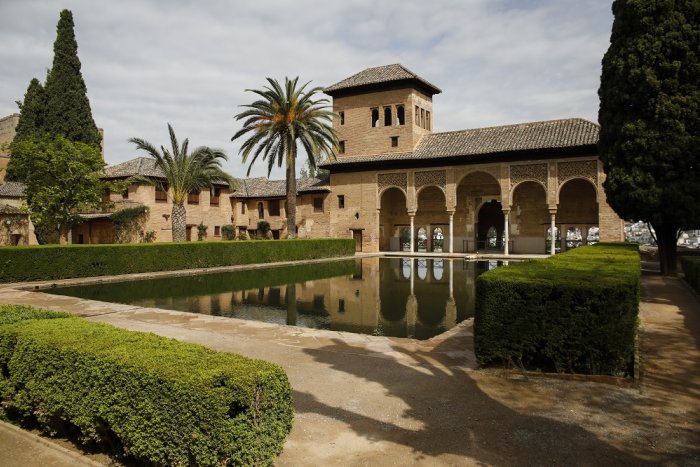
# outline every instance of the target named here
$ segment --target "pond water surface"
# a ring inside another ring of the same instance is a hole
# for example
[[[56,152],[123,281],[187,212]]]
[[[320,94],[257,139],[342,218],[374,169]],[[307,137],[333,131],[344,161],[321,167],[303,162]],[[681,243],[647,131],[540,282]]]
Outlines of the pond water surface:
[[[414,258],[373,258],[359,259],[221,273],[214,273],[51,289],[51,293],[103,301],[260,321],[311,328],[422,339],[427,339],[442,333],[475,314],[475,280],[478,275],[501,264],[494,261],[475,262],[458,259]]]

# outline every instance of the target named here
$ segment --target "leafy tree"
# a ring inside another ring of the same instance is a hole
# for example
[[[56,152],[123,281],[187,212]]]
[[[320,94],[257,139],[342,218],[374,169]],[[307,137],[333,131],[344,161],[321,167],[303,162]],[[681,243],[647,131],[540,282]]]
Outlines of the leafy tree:
[[[172,236],[174,242],[186,241],[186,211],[184,204],[189,193],[198,191],[205,187],[212,187],[215,182],[227,182],[231,188],[235,187],[235,182],[233,178],[222,170],[221,162],[227,160],[227,156],[223,151],[203,146],[196,148],[192,153],[188,155],[189,142],[186,138],[180,146],[173,129],[168,123],[171,146],[171,151],[161,146],[160,151],[150,143],[140,138],[131,138],[129,141],[135,144],[137,148],[144,151],[156,161],[156,165],[161,169],[169,186],[173,204],[171,217],[172,221]],[[151,181],[143,178],[136,179],[150,183]],[[165,190],[165,185],[160,187]]]
[[[57,27],[57,37],[54,43],[54,57],[52,67],[47,77],[45,86],[46,102],[46,111],[44,125],[45,130],[50,134],[61,135],[70,140],[98,146],[100,142],[100,136],[92,116],[90,104],[86,94],[87,90],[81,72],[81,64],[77,54],[77,44],[74,32],[74,24],[72,14],[69,10],[64,10],[60,13],[60,17]]]
[[[17,141],[42,136],[44,132],[44,124],[46,108],[46,98],[44,88],[37,78],[33,78],[29,85],[22,102],[17,102],[20,112],[20,117],[15,129],[16,133],[14,139]]]
[[[605,188],[609,203],[622,218],[645,220],[655,228],[662,274],[674,274],[676,269],[676,243],[679,230],[700,226],[700,178],[700,39],[700,2],[691,0],[616,0],[613,4],[614,20],[610,46],[602,61],[599,121],[601,125],[599,148],[607,176]]]
[[[101,202],[103,187],[99,177],[104,164],[99,151],[95,146],[79,142],[73,142],[61,136],[52,136],[47,134],[41,137],[13,142],[11,160],[14,172],[26,185],[25,196],[34,223],[40,236],[45,239],[60,233],[62,243],[67,242],[67,234],[71,226],[81,221],[77,214],[80,210],[96,208]]]
[[[244,164],[252,154],[248,171],[248,176],[253,165],[260,155],[268,164],[268,177],[275,164],[280,168],[284,162],[286,169],[287,220],[288,238],[296,238],[296,162],[298,141],[304,147],[311,167],[315,168],[316,160],[323,154],[332,155],[332,151],[337,148],[338,140],[335,130],[331,127],[332,113],[325,108],[328,99],[315,99],[316,93],[321,91],[320,86],[306,91],[307,83],[298,88],[298,77],[292,80],[285,78],[284,88],[275,79],[267,78],[269,85],[262,90],[247,90],[262,97],[249,105],[242,106],[248,109],[235,116],[236,120],[244,120],[243,127],[232,137],[232,141],[249,133],[249,137],[244,141],[240,150]]]

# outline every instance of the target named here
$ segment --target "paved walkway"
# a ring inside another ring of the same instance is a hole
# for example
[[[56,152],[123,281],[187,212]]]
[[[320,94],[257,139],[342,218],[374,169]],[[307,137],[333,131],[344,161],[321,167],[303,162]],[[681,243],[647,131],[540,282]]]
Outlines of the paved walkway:
[[[601,383],[529,378],[503,371],[475,371],[470,321],[462,324],[446,335],[426,342],[303,329],[223,318],[110,304],[4,288],[0,289],[0,303],[23,303],[71,312],[128,329],[151,332],[279,363],[287,371],[294,390],[295,422],[277,465],[601,465],[700,465],[700,301],[681,280],[645,274],[642,283],[642,306],[643,381],[638,388],[618,387]],[[13,463],[12,448],[19,453],[26,442],[0,429],[0,447],[11,446],[1,465],[45,465],[53,449],[32,447],[43,456],[41,461]]]

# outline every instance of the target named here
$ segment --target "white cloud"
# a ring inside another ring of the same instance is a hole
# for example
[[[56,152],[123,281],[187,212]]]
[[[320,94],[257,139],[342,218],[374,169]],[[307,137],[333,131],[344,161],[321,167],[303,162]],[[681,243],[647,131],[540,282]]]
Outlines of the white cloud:
[[[136,155],[127,139],[136,135],[159,145],[167,141],[166,123],[171,122],[180,138],[189,137],[192,145],[204,144],[224,148],[231,158],[226,168],[239,177],[246,173],[231,137],[240,126],[232,117],[254,97],[244,89],[264,86],[266,75],[280,79],[298,75],[316,85],[329,85],[367,67],[400,62],[442,89],[443,93],[434,97],[435,131],[575,116],[596,120],[600,61],[608,43],[612,18],[609,1],[601,0],[432,0],[323,2],[315,0],[240,2],[220,0],[193,3],[184,1],[163,2],[130,0],[115,2],[76,0],[63,4],[73,11],[83,72],[96,122],[105,129],[107,162],[118,163]],[[52,48],[60,7],[51,1],[3,0],[0,4],[0,61],[3,71],[0,77],[0,116],[17,111],[14,100],[21,99],[32,76],[44,80],[45,70],[51,66]],[[266,170],[263,164],[253,168],[253,175],[264,175]],[[272,177],[283,177],[282,170],[275,170]]]

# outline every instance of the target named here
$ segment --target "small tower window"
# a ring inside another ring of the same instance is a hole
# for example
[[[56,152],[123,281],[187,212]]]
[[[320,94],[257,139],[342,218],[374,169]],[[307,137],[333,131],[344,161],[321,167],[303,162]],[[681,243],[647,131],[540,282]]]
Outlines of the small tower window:
[[[344,195],[338,195],[338,208],[340,209],[344,209],[345,207],[345,202]]]
[[[262,202],[258,202],[257,206],[258,214],[258,218],[260,219],[264,219],[264,209],[263,204]]]
[[[421,108],[420,111],[421,114],[420,117],[421,124],[419,125],[423,128],[425,128],[425,110]]]
[[[339,145],[338,148],[339,154],[344,154],[345,152],[345,141],[339,141]]]
[[[400,126],[405,124],[405,115],[404,106],[400,105],[401,106],[397,106],[396,113],[397,111],[397,125],[401,125]]]
[[[345,115],[343,111],[339,112],[339,121],[340,125],[344,125],[345,123]]]
[[[399,137],[397,136],[392,136],[391,139],[391,146],[394,147],[398,147],[398,143]]]
[[[374,107],[371,111],[371,126],[375,128],[380,126],[379,125],[379,109]]]
[[[426,128],[427,130],[431,130],[431,122],[430,111],[426,111]]]
[[[415,125],[420,126],[420,108],[417,106],[415,106],[415,114],[414,123]]]
[[[391,126],[392,124],[392,112],[391,107],[385,107],[384,110],[384,126]]]

